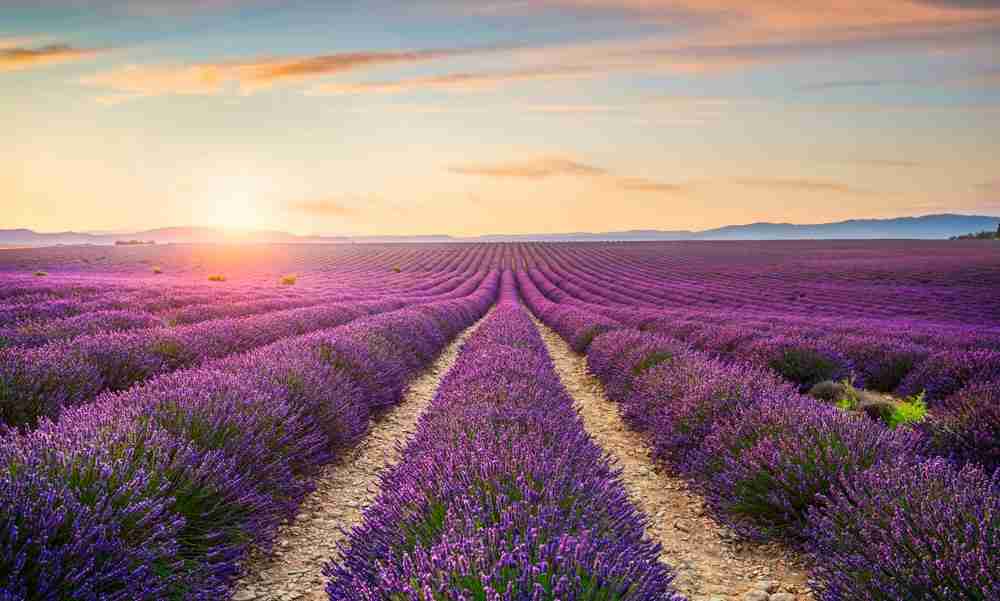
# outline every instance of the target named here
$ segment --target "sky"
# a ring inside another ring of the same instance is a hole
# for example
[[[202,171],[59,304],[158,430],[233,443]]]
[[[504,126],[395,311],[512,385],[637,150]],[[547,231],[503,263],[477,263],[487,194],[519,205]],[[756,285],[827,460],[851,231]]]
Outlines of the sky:
[[[642,229],[696,229],[761,221],[804,223],[949,212],[1000,215],[1000,0],[393,0],[0,0],[0,228],[26,227],[40,231],[122,231],[185,225],[356,235],[532,233]]]

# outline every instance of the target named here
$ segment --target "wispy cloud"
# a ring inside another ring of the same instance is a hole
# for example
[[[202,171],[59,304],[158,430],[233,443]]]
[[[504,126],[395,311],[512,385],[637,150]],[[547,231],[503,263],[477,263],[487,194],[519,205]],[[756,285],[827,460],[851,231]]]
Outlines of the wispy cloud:
[[[357,52],[295,57],[269,57],[246,61],[208,62],[189,64],[162,64],[130,65],[84,77],[79,81],[85,85],[104,88],[124,98],[170,95],[214,95],[232,86],[247,95],[280,84],[289,84],[331,76],[354,70],[388,65],[426,62],[473,52],[477,50],[417,50],[404,52]]]
[[[24,40],[9,40],[5,43],[0,39],[0,72],[16,71],[90,58],[103,51],[98,49],[77,48],[67,44],[51,44],[33,47],[20,46],[15,44]]]
[[[594,75],[592,69],[582,66],[571,66],[561,67],[551,67],[495,72],[461,72],[430,76],[378,82],[333,82],[320,84],[310,89],[308,94],[315,95],[373,94],[391,94],[427,90],[458,92],[471,92],[493,90],[505,84],[529,81],[561,79],[574,79]]]
[[[851,186],[837,182],[797,178],[751,178],[742,177],[738,178],[732,178],[728,181],[742,186],[804,192],[829,192],[854,195],[868,195],[872,192],[857,189]]]
[[[297,201],[290,204],[289,208],[293,211],[319,217],[348,217],[353,216],[357,213],[357,209],[344,203],[341,199],[335,198],[322,198],[307,200]]]
[[[586,177],[628,192],[672,194],[688,191],[687,185],[666,183],[639,177],[620,177],[611,170],[589,164],[573,158],[561,157],[539,157],[532,159],[499,163],[453,166],[450,171],[457,174],[506,179],[512,178],[531,179],[541,179],[560,176],[567,177]]]
[[[448,169],[452,172],[463,175],[470,175],[495,178],[516,178],[539,179],[557,176],[602,176],[608,174],[607,170],[566,158],[554,157],[540,157],[521,161],[487,164],[476,164],[453,166]]]
[[[617,183],[618,187],[624,190],[629,191],[657,193],[680,193],[689,191],[689,186],[682,184],[668,183],[660,182],[643,178],[618,178]]]

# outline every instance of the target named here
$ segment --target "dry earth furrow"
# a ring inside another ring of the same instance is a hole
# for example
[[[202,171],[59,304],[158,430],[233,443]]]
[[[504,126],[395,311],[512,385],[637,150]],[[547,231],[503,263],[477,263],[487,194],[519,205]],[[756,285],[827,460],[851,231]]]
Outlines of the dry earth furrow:
[[[411,382],[401,403],[391,408],[373,422],[369,431],[356,446],[345,451],[339,459],[325,467],[317,477],[316,490],[307,497],[294,521],[281,527],[271,555],[253,557],[249,562],[232,598],[236,601],[318,601],[328,599],[325,590],[326,579],[322,573],[323,566],[337,555],[337,543],[345,538],[345,533],[361,521],[364,509],[376,498],[379,474],[399,461],[399,447],[413,434],[418,418],[433,398],[441,379],[453,365],[463,343],[486,317],[463,331],[420,376]]]
[[[650,457],[650,446],[642,435],[628,428],[620,416],[617,405],[605,396],[602,383],[588,371],[585,356],[575,353],[557,333],[535,319],[562,382],[570,394],[588,432],[610,455],[622,470],[622,480],[633,503],[651,519],[646,533],[663,547],[662,560],[673,568],[677,576],[675,583],[677,590],[694,601],[811,601],[805,566],[785,548],[775,544],[755,544],[742,540],[708,514],[702,497],[691,490],[685,481],[669,474]]]

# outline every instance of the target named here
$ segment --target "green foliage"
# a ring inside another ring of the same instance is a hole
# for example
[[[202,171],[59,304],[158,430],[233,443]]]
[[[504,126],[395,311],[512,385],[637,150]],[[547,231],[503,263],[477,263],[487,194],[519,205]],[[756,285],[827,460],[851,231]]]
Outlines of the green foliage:
[[[154,266],[153,268],[152,266],[152,273],[155,274],[162,274],[163,272],[162,268],[158,266]]]
[[[48,273],[44,271],[35,271],[33,275],[37,277],[44,277],[48,275]]]
[[[892,412],[889,417],[889,426],[894,428],[899,426],[922,422],[926,417],[928,412],[924,394],[922,391],[920,394],[912,396],[896,404]]]
[[[280,278],[280,285],[288,286],[295,285],[297,281],[297,276],[293,275],[286,275]]]
[[[223,275],[219,274],[209,275],[208,280],[214,282],[225,282],[227,278]]]

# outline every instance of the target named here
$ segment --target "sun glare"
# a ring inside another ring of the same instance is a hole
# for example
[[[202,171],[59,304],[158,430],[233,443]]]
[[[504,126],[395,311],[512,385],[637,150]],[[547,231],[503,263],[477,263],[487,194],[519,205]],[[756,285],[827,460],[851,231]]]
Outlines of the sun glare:
[[[250,230],[262,228],[261,218],[253,203],[247,199],[233,197],[218,199],[210,208],[210,215],[207,221],[212,225],[233,232],[244,232]]]

